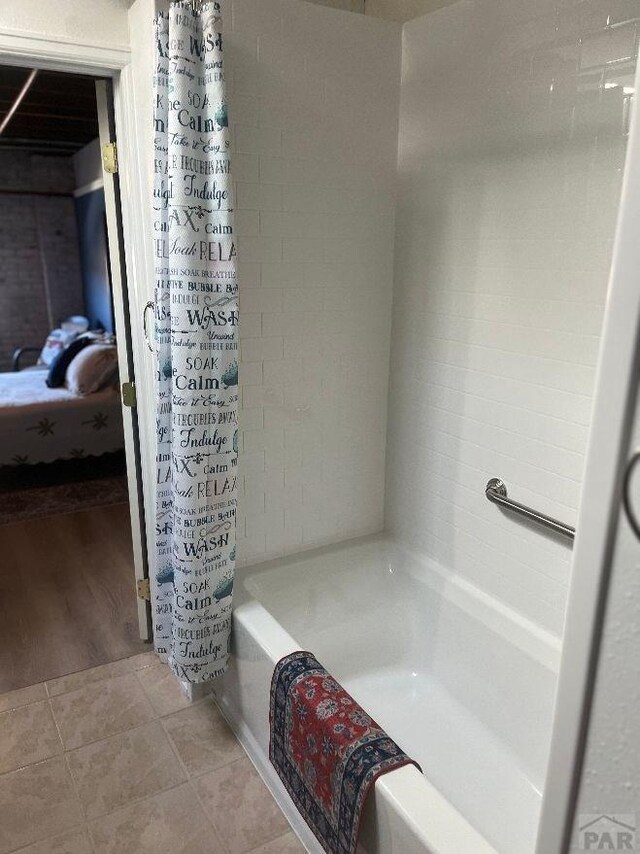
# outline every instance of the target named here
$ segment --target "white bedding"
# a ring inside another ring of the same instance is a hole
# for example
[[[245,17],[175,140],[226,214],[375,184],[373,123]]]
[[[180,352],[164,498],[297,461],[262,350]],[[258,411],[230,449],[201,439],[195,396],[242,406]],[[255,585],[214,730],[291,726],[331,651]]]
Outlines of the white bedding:
[[[0,374],[0,465],[30,464],[97,455],[119,450],[124,446],[120,397],[116,389],[111,388],[83,397],[74,394],[65,388],[49,389],[45,383],[47,370],[33,370]]]

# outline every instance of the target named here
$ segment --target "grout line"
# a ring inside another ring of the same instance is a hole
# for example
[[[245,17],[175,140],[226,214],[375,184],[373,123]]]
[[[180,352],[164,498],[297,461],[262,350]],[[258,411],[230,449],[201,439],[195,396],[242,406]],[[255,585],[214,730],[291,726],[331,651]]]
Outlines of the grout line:
[[[154,716],[149,719],[109,734],[101,736],[74,747],[67,747],[61,737],[63,748],[65,755],[79,751],[89,746],[104,742],[117,737],[120,737],[130,732],[140,729],[157,721],[159,717],[153,708]],[[52,708],[52,714],[57,728],[58,724]]]
[[[564,364],[572,368],[584,368],[594,371],[597,367],[597,355],[592,362],[571,361],[546,355],[540,352],[527,351],[523,353],[522,349],[500,347],[463,337],[449,337],[432,334],[430,329],[425,330],[414,325],[409,328],[408,333],[416,338],[419,334],[422,340],[443,342],[447,344],[461,345],[467,348],[474,347],[494,353],[504,354],[510,360],[524,355],[526,358],[535,359]],[[545,384],[529,382],[527,384],[548,388]],[[589,397],[588,395],[580,394],[584,397]],[[421,318],[417,315],[413,317]],[[596,340],[597,336],[592,336]]]
[[[142,797],[135,797],[122,804],[110,811],[90,819],[86,819],[86,827],[93,847],[95,852],[95,842],[91,831],[91,827],[94,823],[102,821],[117,814],[133,806],[141,804],[158,796],[174,790],[186,785],[187,781],[184,780],[179,783],[158,790]]]
[[[558,328],[539,326],[532,324],[515,323],[514,321],[499,320],[495,318],[486,318],[475,315],[466,315],[445,311],[437,306],[430,307],[426,306],[416,313],[419,318],[452,318],[458,320],[469,320],[478,325],[485,324],[503,326],[518,330],[526,330],[533,334],[541,333],[547,333],[554,337],[562,335],[578,340],[587,339],[600,340],[601,335],[595,332],[587,333],[578,333]],[[554,361],[566,361],[561,359],[556,359],[552,357],[542,356],[542,358],[549,358]],[[497,347],[495,349],[503,351],[506,349]],[[472,324],[466,324],[471,328]]]
[[[588,423],[576,421],[542,412],[534,408],[528,409],[510,401],[497,398],[491,398],[456,386],[452,386],[437,382],[432,379],[427,379],[414,373],[412,379],[420,381],[421,385],[445,389],[460,394],[464,397],[472,397],[492,404],[514,409],[529,415],[536,415],[542,418],[560,422],[561,425],[568,424],[588,432],[589,427]],[[429,363],[466,372],[481,374],[510,382],[531,384],[527,380],[499,375],[452,363],[435,360]],[[535,385],[536,387],[566,395],[578,395],[590,399],[591,396],[555,387]],[[414,369],[425,364],[425,359],[419,359],[414,365]]]
[[[135,667],[120,673],[105,675],[102,679],[91,680],[82,685],[62,691],[56,694],[51,694],[49,684],[78,675],[96,671],[101,668],[106,668],[133,659],[140,655],[146,655],[149,654],[145,652],[141,653],[137,653],[87,668],[70,672],[36,684],[44,684],[47,695],[51,698],[60,697],[78,690],[100,684],[101,682],[138,672],[154,665],[156,662],[136,668]]]
[[[412,440],[415,447],[426,452],[434,453],[454,462],[458,466],[470,469],[478,474],[480,478],[486,477],[486,468],[466,461],[459,456],[454,457],[442,450],[436,445],[426,439],[418,438]],[[523,466],[528,470],[532,470],[536,473],[542,470],[552,474],[562,480],[579,486],[580,482],[569,476],[561,475],[555,470],[544,469],[536,464],[524,461],[520,458],[505,453],[501,451],[496,451],[496,458],[511,460],[517,462],[520,472]],[[484,452],[493,450],[454,433],[450,433],[435,425],[430,425],[430,429],[449,437],[462,444],[469,445],[475,448],[479,448]],[[563,500],[553,499],[558,506],[575,513],[576,509],[576,504],[568,504]],[[549,497],[548,493],[540,493],[534,488],[530,488],[530,492],[548,501]]]
[[[24,688],[12,689],[1,694],[0,695],[0,700],[3,697],[15,692],[25,690],[32,687],[36,687],[38,685],[45,685],[45,695],[38,698],[27,703],[21,703],[21,704],[9,707],[0,711],[0,717],[6,713],[16,711],[23,708],[27,708],[36,704],[46,701],[48,698],[48,694],[46,691],[46,687],[45,683],[36,683],[32,686],[25,686]]]
[[[63,754],[67,753],[66,752],[66,748],[64,740],[55,714],[54,713],[51,703],[51,697],[46,700],[48,707],[55,726],[58,737],[62,747]]]
[[[68,835],[83,829],[87,829],[87,826],[85,822],[81,822],[67,828],[67,829],[55,834],[54,836],[48,836],[42,839],[36,839],[26,845],[22,845],[18,848],[11,849],[3,854],[21,854],[35,845],[39,845],[60,839]],[[93,851],[95,851],[92,840],[90,838],[90,843]]]
[[[89,822],[88,821],[85,825],[86,834],[89,840],[89,842],[92,852],[97,852],[96,844],[94,840]]]
[[[515,527],[512,532],[505,530],[504,534],[510,542],[510,546],[517,547],[534,548],[546,553],[540,559],[557,560],[559,548],[566,548],[566,544],[559,541],[553,546],[549,547],[547,539],[539,539],[534,543],[529,539],[521,534],[522,528]],[[487,518],[461,503],[441,494],[441,493],[428,488],[419,488],[424,499],[432,498],[439,502],[448,502],[454,508],[475,518],[485,526],[487,522]],[[425,469],[434,477],[442,481],[447,485],[457,487],[454,492],[463,491],[467,493],[474,499],[478,498],[478,492],[469,486],[441,473],[441,472],[425,463]],[[535,566],[524,564],[530,569],[538,571]],[[484,543],[493,549],[495,545]]]
[[[505,563],[515,564],[524,567],[528,572],[523,575],[528,576],[533,580],[543,581],[555,585],[559,588],[557,593],[566,596],[568,591],[568,580],[569,570],[567,566],[567,580],[563,581],[549,575],[536,567],[527,564],[513,557],[502,549],[489,544],[476,534],[467,530],[467,536],[495,554],[505,558]],[[455,530],[460,527],[445,517],[436,514],[432,508],[430,515],[441,523]],[[523,587],[529,595],[536,595],[542,602],[549,602],[538,593],[532,592]],[[425,525],[423,529],[427,533],[440,539],[438,535],[433,533],[433,528]],[[458,508],[472,517],[477,515],[462,508]],[[484,564],[476,555],[475,560],[477,564],[487,566],[489,564]],[[496,572],[501,572],[496,561],[494,568]],[[548,603],[555,607],[553,603]]]
[[[466,413],[462,413],[437,404],[431,400],[416,407],[424,412],[416,412],[418,416],[423,415],[425,410],[433,409],[439,412],[445,413],[457,419],[470,422],[502,432],[512,436],[516,431],[504,426],[504,421],[500,423],[482,420]],[[522,431],[517,431],[516,437],[525,439],[530,444],[542,445],[544,450],[552,448],[568,455],[579,458],[583,462],[584,452],[577,451],[573,448],[569,448],[535,436],[527,435]],[[428,381],[420,382],[423,387],[428,386],[435,387],[435,384]],[[557,475],[557,469],[543,469]],[[461,438],[461,434],[450,434]],[[460,392],[466,396],[467,392]],[[426,425],[420,423],[421,428]]]
[[[84,820],[84,824],[88,823],[88,819],[85,807],[80,795],[79,785],[75,778],[69,762],[69,752],[65,750],[63,756],[68,775],[71,780],[74,793]]]
[[[188,701],[187,705],[181,707],[168,712],[162,712],[158,711],[151,697],[151,689],[147,689],[139,676],[140,671],[135,671],[134,674],[142,690],[145,697],[152,708],[158,719],[169,716],[197,704],[200,700],[194,702]],[[166,669],[167,673],[173,676],[174,679],[178,679],[172,674],[172,672],[166,663],[159,660],[157,663],[151,666],[155,666],[159,665]]]
[[[227,852],[230,850],[227,844],[226,836],[222,833],[214,821],[209,809],[207,810],[194,783],[196,779],[199,779],[209,773],[215,772],[219,768],[211,769],[199,775],[192,775],[189,771],[180,754],[171,736],[167,731],[161,718],[163,730],[174,753],[186,775],[187,783],[191,789],[196,800],[205,817],[205,819],[213,828],[216,834]],[[209,695],[199,702],[202,704],[207,700],[215,705],[212,695]],[[226,767],[239,759],[235,759],[218,767]]]
[[[160,722],[172,748],[176,755],[186,774],[189,781],[199,779],[222,768],[234,763],[241,757],[233,757],[226,761],[222,761],[214,767],[197,773],[193,773],[189,771],[180,754],[171,734],[168,732],[164,722],[169,718],[173,717],[185,710],[166,715],[160,718]],[[204,698],[192,704],[189,708],[193,708],[204,704],[210,702],[215,709],[216,713],[220,715],[222,720],[226,721],[219,710],[212,693]],[[237,744],[241,744],[240,743],[231,729],[231,731]]]
[[[293,835],[295,839],[299,844],[304,852],[305,849],[300,839],[299,839],[292,826],[290,825],[288,830],[284,833],[274,839],[261,843],[247,852],[247,854],[258,851],[266,845],[282,841],[289,835]]]
[[[234,739],[242,748],[244,756],[236,757],[199,774],[193,774],[189,771],[164,723],[166,719],[178,713],[174,712],[168,715],[162,716],[159,720],[168,741],[175,755],[187,778],[186,782],[191,788],[198,803],[204,814],[207,821],[212,827],[227,851],[229,851],[226,836],[216,824],[210,810],[206,808],[195,785],[195,781],[209,774],[213,774],[224,768],[228,767],[247,758],[246,751],[233,732]],[[210,694],[186,708],[190,708],[210,702],[227,724],[226,720],[220,711],[213,695]],[[267,840],[257,846],[258,848],[262,845],[274,840]]]
[[[141,796],[134,796],[125,803],[120,805],[115,808],[93,818],[88,818],[85,807],[79,795],[79,783],[76,779],[72,771],[69,761],[69,755],[90,745],[94,745],[114,737],[123,736],[149,725],[159,722],[159,719],[155,719],[134,727],[109,737],[88,743],[77,748],[65,751],[64,756],[65,762],[78,800],[80,805],[89,834],[91,838],[91,842],[95,851],[95,844],[90,829],[91,823],[101,820],[122,810],[126,809],[132,805],[145,801],[158,795],[180,787],[188,782],[188,777],[175,784],[166,787],[162,787],[151,793]],[[163,726],[162,731],[166,734]]]
[[[517,463],[518,471],[532,470],[535,475],[541,471],[570,484],[579,490],[581,486],[581,481],[574,477],[560,473],[554,468],[547,468],[537,463],[533,463],[507,453],[503,450],[498,451],[458,434],[446,430],[434,423],[426,425],[435,439],[437,433],[454,440],[460,447],[467,446],[484,453],[494,450],[495,465],[498,466],[498,461],[507,460]],[[434,442],[425,440],[415,440],[415,445],[420,448],[433,451],[454,460],[459,464],[466,464],[464,459],[452,457],[440,450]],[[551,499],[575,512],[576,507],[571,507],[563,502],[556,499]]]
[[[163,716],[159,719],[163,729],[180,763],[183,767],[189,779],[198,779],[206,774],[217,770],[238,760],[241,757],[236,757],[227,762],[221,763],[215,767],[201,773],[193,774],[189,771],[182,759],[171,735],[167,730],[164,722],[168,719],[177,715],[185,710],[201,706],[210,703],[214,708],[217,714],[226,722],[219,709],[212,692],[185,708],[168,714]],[[240,743],[232,730],[231,730],[236,742]]]
[[[514,295],[506,291],[495,291],[473,290],[461,288],[452,288],[449,290],[441,288],[429,288],[429,294],[441,294],[446,295],[459,294],[476,297],[502,298],[512,302],[521,301],[533,303],[536,306],[542,302],[559,303],[574,307],[588,306],[593,308],[597,308],[604,312],[605,306],[605,299],[598,301],[574,299],[565,299],[548,295],[539,299],[521,294]]]
[[[228,853],[230,849],[227,843],[226,835],[221,832],[215,822],[210,810],[207,809],[195,785],[195,778],[189,778],[188,783],[193,793],[196,800],[204,814],[206,820],[213,828],[216,834]],[[229,766],[234,763],[228,763]],[[239,759],[234,761],[241,761]]]

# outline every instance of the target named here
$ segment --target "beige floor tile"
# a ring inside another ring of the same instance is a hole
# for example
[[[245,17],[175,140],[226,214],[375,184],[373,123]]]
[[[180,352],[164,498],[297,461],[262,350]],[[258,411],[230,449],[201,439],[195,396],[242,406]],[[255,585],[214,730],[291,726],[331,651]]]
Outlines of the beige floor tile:
[[[227,850],[217,837],[200,806],[194,792],[188,784],[159,794],[93,822],[91,828],[96,854],[173,854],[223,854]]]
[[[128,660],[132,666],[132,670],[140,670],[159,663],[159,659],[155,652],[151,651],[132,656]]]
[[[94,683],[129,673],[149,667],[158,663],[158,656],[153,652],[148,652],[126,658],[50,680],[46,684],[47,694],[51,697],[70,692]]]
[[[250,854],[303,854],[306,850],[297,837],[292,831],[283,836],[252,850]]]
[[[129,673],[134,671],[129,659],[124,659],[73,673],[48,681],[46,685],[49,697],[53,697],[74,691],[92,684]]]
[[[58,835],[80,824],[83,818],[81,808],[74,791],[70,775],[63,758],[57,757],[41,763],[29,766],[0,776],[0,854],[5,854],[30,843]]]
[[[244,757],[194,780],[193,784],[200,796],[207,813],[231,852],[245,852],[281,836],[288,830],[289,826],[285,818],[248,758]]]
[[[161,662],[153,666],[140,670],[136,674],[147,696],[158,715],[167,715],[191,705],[191,701],[183,692],[177,679],[168,666]]]
[[[50,758],[62,752],[63,748],[47,701],[42,701],[31,705],[23,706],[13,710],[0,713],[0,774]]]
[[[44,682],[32,686],[11,691],[0,695],[0,712],[16,708],[33,703],[46,698],[47,696]]]
[[[212,770],[237,759],[244,755],[243,750],[213,701],[209,699],[164,718],[163,723],[190,775],[198,775]]]
[[[133,799],[139,799],[185,782],[186,776],[172,749],[167,737],[159,722],[155,721],[138,728],[80,748],[67,754],[67,759],[88,819],[93,819],[126,805]]]
[[[151,720],[155,715],[138,682],[135,673],[104,680],[51,699],[51,706],[66,748],[70,749],[126,730]]]
[[[93,848],[88,833],[87,829],[80,829],[54,838],[42,841],[21,849],[15,854],[93,854]]]

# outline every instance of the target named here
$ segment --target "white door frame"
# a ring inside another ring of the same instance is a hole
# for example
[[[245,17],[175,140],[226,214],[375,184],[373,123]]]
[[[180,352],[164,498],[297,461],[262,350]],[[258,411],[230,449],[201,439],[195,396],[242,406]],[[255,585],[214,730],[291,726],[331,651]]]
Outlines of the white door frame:
[[[149,293],[154,290],[145,245],[145,236],[140,228],[132,228],[132,223],[142,223],[147,213],[140,173],[145,156],[137,144],[135,104],[131,53],[129,49],[84,43],[77,43],[65,38],[42,36],[0,29],[0,64],[26,67],[112,78],[115,118],[118,134],[118,153],[125,263],[128,286],[130,325],[136,383],[142,393],[138,393],[138,415],[144,508],[153,507],[155,488],[155,468],[153,464],[153,449],[149,448],[148,437],[155,433],[155,415],[149,406],[140,406],[141,401],[149,400],[149,388],[153,386],[153,364],[145,356],[146,348],[141,320]],[[143,578],[145,565],[142,557],[150,540],[152,514],[146,511],[145,529],[132,523],[135,573],[138,579]],[[147,623],[145,602],[138,600],[141,634],[146,639],[151,638],[151,628]]]
[[[540,854],[564,854],[570,847],[588,731],[620,504],[622,482],[633,422],[640,363],[640,145],[640,110],[637,103],[632,111],[630,131],[598,366],[580,509],[577,523],[550,754],[536,852]],[[640,62],[636,70],[635,91],[640,94]]]

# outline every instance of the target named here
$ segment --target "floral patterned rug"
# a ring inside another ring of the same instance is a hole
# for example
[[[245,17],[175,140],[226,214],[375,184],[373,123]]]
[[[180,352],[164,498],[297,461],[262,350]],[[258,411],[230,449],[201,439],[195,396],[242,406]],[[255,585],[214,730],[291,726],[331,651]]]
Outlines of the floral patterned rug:
[[[296,651],[277,662],[272,679],[270,702],[270,759],[298,810],[325,850],[334,854],[355,854],[358,844],[361,815],[368,792],[380,775],[409,764],[416,765],[324,668],[309,651]]]

